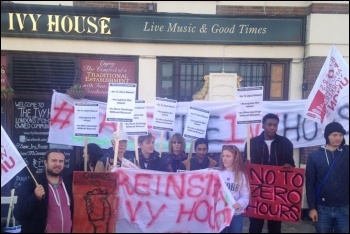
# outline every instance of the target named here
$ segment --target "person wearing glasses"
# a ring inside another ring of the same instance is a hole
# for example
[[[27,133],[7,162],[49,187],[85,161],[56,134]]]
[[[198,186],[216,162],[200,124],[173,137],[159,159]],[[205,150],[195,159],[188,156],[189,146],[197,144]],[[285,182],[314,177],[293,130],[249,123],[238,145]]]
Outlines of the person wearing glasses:
[[[198,138],[195,142],[195,149],[196,155],[184,161],[183,163],[185,166],[186,170],[192,170],[190,171],[204,169],[208,168],[212,168],[217,166],[217,162],[209,157],[207,154],[208,152],[208,141],[204,138]]]
[[[258,136],[250,139],[250,163],[255,164],[270,165],[277,166],[281,166],[286,168],[295,167],[293,156],[293,145],[291,141],[285,137],[277,134],[278,126],[279,122],[279,118],[276,114],[270,113],[264,116],[262,120],[262,127],[264,131]],[[261,233],[264,225],[264,219],[254,218],[250,217],[249,233]],[[281,226],[282,222],[274,220],[268,220],[268,233],[281,233]],[[244,155],[247,160],[247,144],[245,144],[245,153]]]
[[[187,170],[182,162],[187,159],[187,155],[185,151],[186,146],[186,142],[183,136],[179,133],[176,133],[170,137],[168,145],[169,145],[169,152],[167,153],[162,153],[162,157],[161,157],[164,163],[165,167],[164,171],[171,172],[177,172],[177,170]]]
[[[236,202],[233,206],[234,210],[234,215],[229,226],[220,232],[222,233],[242,233],[243,227],[243,214],[246,207],[248,206],[250,194],[249,181],[245,168],[242,156],[240,152],[236,146],[232,145],[223,145],[219,163],[219,173],[221,178],[224,182],[230,191]]]

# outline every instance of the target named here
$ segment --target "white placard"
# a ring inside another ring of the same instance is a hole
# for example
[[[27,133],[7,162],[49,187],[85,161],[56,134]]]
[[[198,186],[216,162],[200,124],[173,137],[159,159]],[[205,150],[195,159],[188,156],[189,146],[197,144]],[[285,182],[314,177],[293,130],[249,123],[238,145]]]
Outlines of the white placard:
[[[137,135],[139,136],[148,134],[147,120],[146,107],[145,101],[141,100],[137,100],[135,103],[134,114],[134,119],[132,123],[123,123],[123,129],[127,134],[128,135]]]
[[[99,106],[98,104],[90,103],[75,103],[74,108],[74,135],[77,136],[98,137],[99,129]]]
[[[134,117],[134,111],[136,91],[136,84],[127,83],[109,83],[108,95],[106,113],[106,122],[132,122]]]
[[[175,100],[163,98],[158,98],[157,96],[155,104],[152,128],[158,130],[173,131],[174,127],[175,117],[176,107],[177,101]]]
[[[237,124],[244,124],[261,123],[262,116],[262,111],[263,105],[262,107],[263,97],[263,86],[257,86],[255,87],[247,87],[237,88],[237,99],[238,103],[237,110]]]
[[[183,136],[190,139],[205,138],[207,127],[209,120],[210,112],[205,110],[193,107],[190,107],[189,112],[188,112]]]

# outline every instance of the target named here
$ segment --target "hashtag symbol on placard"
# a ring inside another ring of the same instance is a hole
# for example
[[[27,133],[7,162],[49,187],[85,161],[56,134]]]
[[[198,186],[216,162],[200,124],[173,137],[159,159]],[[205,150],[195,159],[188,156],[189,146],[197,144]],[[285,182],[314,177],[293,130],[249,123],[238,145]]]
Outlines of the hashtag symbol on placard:
[[[106,119],[106,113],[105,113],[100,123],[100,127],[99,132],[100,134],[104,128],[111,127],[112,129],[112,131],[116,131],[116,127],[115,123],[111,122],[107,122],[105,121]]]
[[[54,113],[55,113],[54,117],[50,119],[50,125],[52,126],[57,123],[57,124],[61,124],[60,129],[61,129],[66,126],[65,125],[69,126],[70,124],[70,118],[71,116],[74,112],[74,108],[73,106],[69,107],[67,102],[63,102],[60,107],[54,107]]]

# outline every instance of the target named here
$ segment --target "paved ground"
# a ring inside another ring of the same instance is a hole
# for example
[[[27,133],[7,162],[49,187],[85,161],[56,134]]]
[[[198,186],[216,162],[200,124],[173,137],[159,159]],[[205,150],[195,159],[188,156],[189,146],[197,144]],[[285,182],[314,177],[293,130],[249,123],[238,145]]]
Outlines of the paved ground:
[[[296,223],[294,222],[282,222],[282,233],[315,233],[315,229],[313,225],[313,222],[309,221],[302,221],[304,220],[301,221]],[[249,233],[249,218],[245,217],[243,219],[243,233]],[[264,225],[263,232],[264,233],[268,233],[267,229],[267,225],[266,220]]]

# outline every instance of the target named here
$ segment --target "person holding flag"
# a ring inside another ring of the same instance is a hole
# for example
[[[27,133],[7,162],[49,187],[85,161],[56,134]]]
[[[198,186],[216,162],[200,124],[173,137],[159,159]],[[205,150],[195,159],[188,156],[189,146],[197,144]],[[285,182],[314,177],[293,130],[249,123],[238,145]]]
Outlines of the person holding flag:
[[[20,223],[22,226],[21,232],[25,233],[71,233],[72,229],[73,200],[72,191],[71,180],[66,180],[62,178],[61,173],[63,171],[65,162],[65,157],[64,153],[57,149],[51,149],[45,153],[44,157],[45,171],[39,175],[38,182],[35,180],[29,179],[23,183],[19,189],[17,205],[14,210],[14,216]]]

